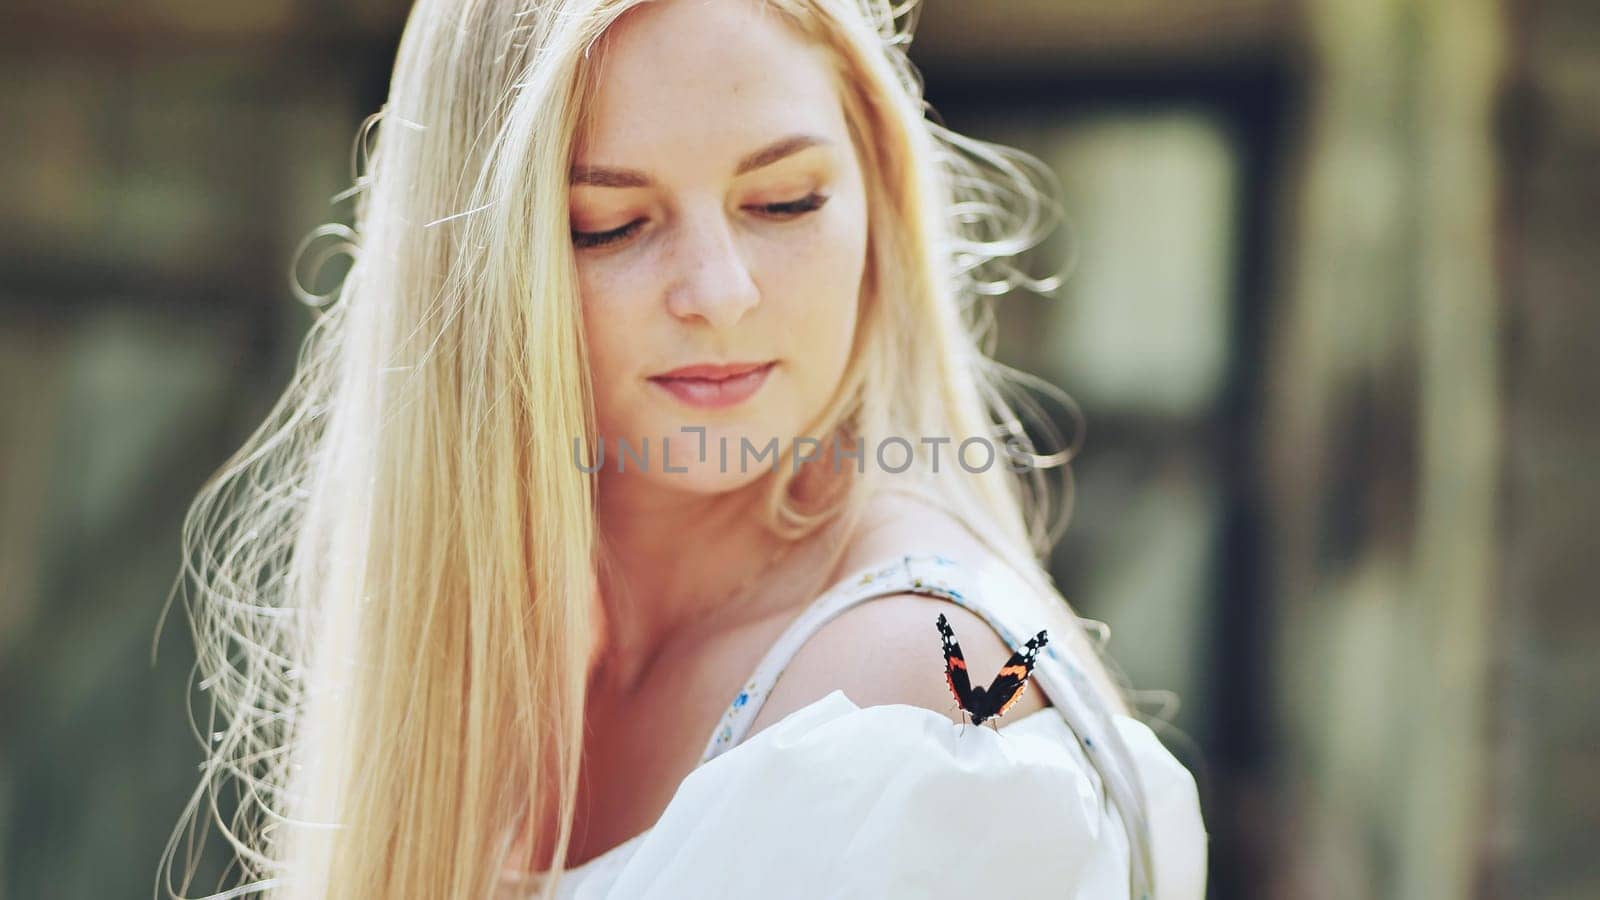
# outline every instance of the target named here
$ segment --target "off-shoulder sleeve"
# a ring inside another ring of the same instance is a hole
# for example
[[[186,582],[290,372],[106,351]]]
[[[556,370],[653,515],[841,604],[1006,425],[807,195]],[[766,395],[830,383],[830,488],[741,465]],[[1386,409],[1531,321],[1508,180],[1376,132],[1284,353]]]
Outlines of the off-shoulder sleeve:
[[[1202,900],[1206,892],[1208,847],[1209,837],[1203,820],[1196,781],[1191,773],[1162,743],[1147,724],[1118,713],[1112,719],[1137,768],[1149,806],[1150,837],[1158,900]]]
[[[960,726],[935,711],[908,705],[860,707],[836,690],[694,771],[683,781],[670,804],[606,892],[607,897],[827,897],[836,898],[1017,896],[1095,897],[1108,872],[1126,871],[1126,838],[1113,833],[1089,771],[1057,736],[1040,730]]]

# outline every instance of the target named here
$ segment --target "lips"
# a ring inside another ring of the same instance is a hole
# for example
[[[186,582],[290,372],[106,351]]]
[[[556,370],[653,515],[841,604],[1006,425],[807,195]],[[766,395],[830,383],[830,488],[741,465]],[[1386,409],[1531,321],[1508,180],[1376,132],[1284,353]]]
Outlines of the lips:
[[[687,366],[653,376],[652,379],[690,379],[719,381],[746,374],[772,365],[772,361],[756,362],[721,364],[702,364]]]
[[[731,406],[740,403],[755,393],[763,384],[777,361],[764,363],[747,363],[687,366],[648,379],[683,403],[700,408],[715,408]]]

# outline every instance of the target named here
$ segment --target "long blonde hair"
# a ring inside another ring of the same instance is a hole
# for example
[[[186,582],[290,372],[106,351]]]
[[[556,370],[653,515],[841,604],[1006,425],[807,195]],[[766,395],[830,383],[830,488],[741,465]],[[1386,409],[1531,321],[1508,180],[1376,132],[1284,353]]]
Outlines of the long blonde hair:
[[[266,421],[202,488],[184,525],[184,589],[210,704],[202,778],[162,860],[165,881],[186,829],[191,849],[181,891],[194,875],[194,841],[215,821],[236,855],[238,884],[227,896],[258,891],[286,898],[486,897],[506,860],[506,830],[529,810],[557,809],[554,860],[564,860],[572,831],[589,657],[597,637],[595,483],[567,455],[571,438],[596,433],[567,212],[569,166],[598,61],[595,44],[617,17],[645,0],[417,0],[404,29],[387,101],[359,130],[354,225],[318,229],[341,237],[353,264],[338,290],[320,298],[291,383]],[[926,118],[920,79],[906,56],[916,7],[880,0],[764,0],[785,21],[833,52],[842,102],[866,172],[870,241],[856,345],[837,394],[816,422],[815,434],[980,436],[1011,441],[1036,463],[1019,475],[998,464],[978,473],[946,463],[932,497],[945,504],[1020,572],[1067,633],[1082,631],[1040,564],[1066,518],[1052,515],[1044,469],[1072,453],[1036,454],[1018,412],[1033,412],[1015,386],[1028,379],[990,359],[994,334],[987,299],[1018,286],[1049,290],[1005,262],[1049,233],[1058,210],[1035,181],[1049,173],[1024,152],[963,137]],[[770,475],[769,526],[787,536],[804,535],[824,515],[795,507],[787,463]],[[884,485],[870,475],[853,483],[846,505]],[[229,815],[217,799],[230,784],[238,801]]]

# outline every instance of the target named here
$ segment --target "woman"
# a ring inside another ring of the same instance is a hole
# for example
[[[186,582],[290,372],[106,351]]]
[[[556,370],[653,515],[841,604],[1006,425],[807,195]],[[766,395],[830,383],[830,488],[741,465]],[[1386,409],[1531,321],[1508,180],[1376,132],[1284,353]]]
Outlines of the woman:
[[[419,0],[406,26],[369,171],[358,177],[352,272],[308,339],[296,379],[272,419],[202,492],[186,530],[198,567],[197,637],[217,717],[207,775],[185,818],[228,777],[247,790],[225,829],[250,879],[284,897],[679,896],[892,896],[1025,889],[1049,895],[1199,897],[1205,837],[1190,777],[1139,722],[1036,559],[1047,547],[1040,464],[1002,396],[1003,372],[980,348],[979,266],[1036,242],[1042,225],[1022,154],[962,138],[925,120],[902,21],[880,0],[570,0],[566,2]],[[1005,712],[1005,730],[962,727],[934,622],[944,613],[981,685],[1032,632],[1049,631],[1035,681]]]

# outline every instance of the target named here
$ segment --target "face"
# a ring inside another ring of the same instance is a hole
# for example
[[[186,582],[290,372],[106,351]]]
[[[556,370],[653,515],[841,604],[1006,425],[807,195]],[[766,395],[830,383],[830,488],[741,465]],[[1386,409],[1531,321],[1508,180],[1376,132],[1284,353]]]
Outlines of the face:
[[[783,452],[812,424],[841,381],[854,335],[866,258],[867,225],[863,178],[825,54],[748,0],[661,0],[631,10],[607,32],[588,126],[575,149],[569,213],[607,478],[642,478],[670,488],[706,493],[735,489],[772,469],[771,456],[755,458],[774,437]],[[755,374],[725,380],[659,377],[687,366],[761,365]],[[641,470],[630,457],[626,476],[616,476],[618,437],[637,451],[648,438],[649,463]],[[753,449],[741,473],[741,440]],[[673,471],[662,465],[664,440]],[[704,427],[705,438],[683,430]]]

